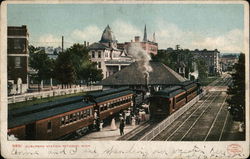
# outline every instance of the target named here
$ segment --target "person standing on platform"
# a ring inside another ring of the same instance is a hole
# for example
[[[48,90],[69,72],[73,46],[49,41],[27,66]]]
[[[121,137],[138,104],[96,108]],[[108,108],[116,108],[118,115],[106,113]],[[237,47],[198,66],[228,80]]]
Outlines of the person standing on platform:
[[[120,127],[119,125],[120,133],[121,136],[124,135],[124,129],[125,125],[124,120],[123,118],[120,122]]]

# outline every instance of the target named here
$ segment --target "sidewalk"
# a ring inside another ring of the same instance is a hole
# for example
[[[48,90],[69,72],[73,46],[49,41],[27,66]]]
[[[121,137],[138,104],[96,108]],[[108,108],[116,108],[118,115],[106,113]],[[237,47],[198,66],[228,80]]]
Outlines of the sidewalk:
[[[91,133],[80,138],[77,140],[81,140],[98,141],[102,141],[106,140],[105,141],[109,140],[112,141],[116,140],[120,137],[122,136],[120,136],[119,123],[121,122],[117,121],[116,120],[116,125],[117,129],[116,130],[112,130],[110,126],[108,126],[104,127],[101,131]],[[126,124],[124,128],[124,135],[125,135],[137,127],[141,125],[136,125],[134,126]],[[144,120],[143,122],[139,123],[141,124],[145,122]],[[148,119],[147,117],[146,121]]]

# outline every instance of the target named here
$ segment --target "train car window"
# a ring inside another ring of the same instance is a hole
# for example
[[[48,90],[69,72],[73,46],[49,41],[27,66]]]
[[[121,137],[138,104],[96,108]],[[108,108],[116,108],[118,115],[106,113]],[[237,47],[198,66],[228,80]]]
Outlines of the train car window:
[[[76,118],[76,113],[74,113],[73,116],[73,121],[74,121],[78,120]]]
[[[104,104],[104,110],[107,110],[107,104]]]
[[[87,116],[91,115],[90,114],[90,112],[88,108],[87,110]]]
[[[61,126],[64,125],[65,125],[65,117],[61,117]]]
[[[110,103],[107,103],[107,109],[110,109]]]
[[[51,121],[48,121],[47,126],[47,132],[51,132],[52,130],[52,125]]]
[[[65,124],[68,124],[69,123],[69,119],[68,115],[66,116],[65,117]]]
[[[86,110],[84,110],[83,113],[83,118],[86,118]]]
[[[89,109],[90,113],[89,111],[90,116],[92,116],[92,109]]]
[[[80,112],[77,112],[76,115],[76,119],[79,120],[80,116],[80,114],[79,116]]]
[[[83,111],[81,111],[80,114],[80,119],[83,119]]]
[[[69,118],[69,122],[72,122],[73,120],[73,114],[70,114]]]
[[[182,95],[178,97],[177,96],[176,102],[178,102],[185,98],[186,95],[184,94]]]

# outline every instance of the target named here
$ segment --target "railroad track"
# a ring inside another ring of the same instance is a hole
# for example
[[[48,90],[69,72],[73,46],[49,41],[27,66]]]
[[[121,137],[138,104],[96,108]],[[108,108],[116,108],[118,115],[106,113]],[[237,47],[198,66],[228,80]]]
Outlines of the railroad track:
[[[125,140],[127,141],[138,140],[143,136],[150,130],[155,127],[158,123],[160,123],[161,120],[149,120],[131,131],[123,136],[117,139],[120,140]]]
[[[222,94],[226,92],[213,92],[203,97],[203,101],[200,101],[193,106],[186,112],[175,122],[174,122],[168,127],[160,134],[152,140],[160,141],[164,140],[169,141],[187,141],[191,140],[192,141],[217,141],[222,139],[224,129],[227,121],[228,113],[225,106],[226,97]],[[224,79],[217,80],[217,82],[212,84],[214,86],[225,86],[230,83],[231,79],[227,77],[222,78]],[[214,116],[215,113],[215,118],[209,119]],[[209,126],[207,129],[207,124]],[[220,130],[220,133],[217,131]],[[213,101],[217,100],[217,102]],[[206,124],[203,123],[206,122]]]

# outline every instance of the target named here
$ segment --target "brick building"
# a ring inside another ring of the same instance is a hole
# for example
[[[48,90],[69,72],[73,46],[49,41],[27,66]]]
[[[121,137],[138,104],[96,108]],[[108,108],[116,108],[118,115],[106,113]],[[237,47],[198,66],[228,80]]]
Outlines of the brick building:
[[[149,54],[151,54],[156,55],[158,50],[158,44],[156,42],[155,38],[155,34],[153,34],[153,39],[152,41],[148,40],[147,35],[147,31],[146,26],[145,24],[144,33],[143,39],[141,42],[140,37],[141,36],[135,36],[134,41],[132,39],[131,42],[119,43],[117,45],[118,48],[121,49],[126,49],[124,50],[128,49],[129,46],[133,43],[140,43],[141,47]]]
[[[8,68],[8,81],[9,85],[10,83],[12,84],[12,88],[9,93],[10,94],[20,94],[26,92],[28,88],[28,55],[29,57],[28,48],[28,33],[27,28],[24,24],[23,26],[9,26],[7,32],[7,48]]]
[[[221,73],[221,69],[219,61],[219,57],[220,57],[219,55],[220,53],[217,49],[213,50],[209,50],[205,49],[201,50],[195,49],[194,51],[190,51],[194,54],[195,58],[203,59],[208,67],[208,72],[210,75],[214,75],[219,74]]]

